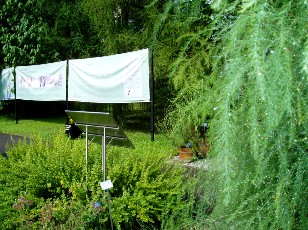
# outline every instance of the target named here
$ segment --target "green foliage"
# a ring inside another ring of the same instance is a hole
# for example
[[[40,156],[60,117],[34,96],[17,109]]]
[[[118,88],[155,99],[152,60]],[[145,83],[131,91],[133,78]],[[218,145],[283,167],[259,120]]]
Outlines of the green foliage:
[[[177,197],[183,195],[185,191],[185,183],[183,182],[184,170],[166,161],[166,152],[157,144],[146,145],[146,141],[138,141],[136,148],[142,148],[144,151],[131,151],[133,150],[120,151],[117,149],[111,149],[108,159],[112,167],[108,168],[109,172],[109,176],[117,187],[112,190],[112,196],[118,197],[113,200],[114,216],[114,220],[120,224],[132,228],[140,222],[151,224],[159,223],[162,219],[162,215],[166,215],[174,211],[181,209],[185,206],[184,200],[178,202]]]
[[[8,67],[20,65],[25,65],[38,63],[42,56],[41,49],[42,43],[42,39],[44,36],[44,28],[42,24],[41,19],[37,17],[37,12],[35,8],[33,9],[34,1],[30,0],[25,0],[23,1],[6,1],[1,8],[0,13],[0,19],[1,31],[0,36],[2,47],[2,52],[4,64],[4,67]]]
[[[307,3],[303,1],[214,1],[212,7],[217,11],[212,14],[213,22],[208,24],[204,22],[204,32],[209,30],[213,33],[208,41],[206,54],[210,56],[208,60],[209,66],[194,64],[195,69],[179,70],[186,65],[181,63],[188,43],[184,43],[173,68],[176,74],[174,78],[176,85],[180,87],[174,110],[170,113],[168,121],[175,136],[188,134],[189,129],[188,125],[197,124],[205,117],[210,117],[210,129],[211,153],[220,169],[217,174],[216,203],[213,214],[204,216],[203,227],[210,228],[243,228],[303,229],[307,229],[307,180],[303,179],[307,176],[307,101],[307,78],[305,44],[307,47]],[[195,81],[196,70],[199,70],[202,81]],[[199,31],[187,36],[192,38],[203,32]],[[190,60],[195,63],[205,59],[196,55],[197,60]],[[195,226],[198,222],[192,222],[190,226]],[[186,82],[191,90],[187,91]]]
[[[102,181],[101,154],[101,145],[90,144],[87,175],[85,164],[85,140],[71,140],[62,134],[51,135],[47,140],[37,136],[33,137],[29,144],[21,142],[17,144],[7,152],[8,158],[0,157],[0,205],[1,211],[0,218],[4,220],[0,225],[2,229],[13,228],[46,228],[50,229],[61,228],[97,228],[101,226],[107,229],[110,225],[107,198],[98,184]],[[146,226],[159,227],[164,217],[184,207],[186,202],[185,193],[194,186],[184,181],[184,169],[168,160],[172,152],[169,143],[164,137],[158,138],[157,143],[150,142],[150,138],[142,134],[130,134],[131,140],[135,143],[136,149],[125,150],[114,147],[109,147],[107,153],[107,174],[115,186],[111,190],[111,200],[113,221],[117,229],[127,229],[137,226]],[[102,207],[98,208],[93,205],[96,201],[101,201]]]
[[[44,44],[45,62],[52,62],[62,60],[80,58],[86,58],[100,55],[98,49],[100,43],[95,30],[92,26],[90,22],[89,16],[85,14],[79,0],[67,1],[37,0],[36,1],[35,9],[37,8],[44,24],[47,32],[44,38]]]
[[[301,200],[305,197],[307,184],[304,180],[307,162],[305,155],[307,133],[303,130],[307,130],[307,105],[304,99],[307,95],[307,75],[301,71],[302,53],[306,39],[305,26],[307,7],[299,2],[283,3],[283,8],[278,2],[272,3],[265,1],[260,1],[248,12],[248,8],[235,20],[232,26],[221,37],[224,48],[220,50],[223,65],[214,67],[219,69],[222,82],[218,89],[218,112],[212,124],[212,135],[221,137],[215,142],[213,151],[217,156],[223,167],[221,171],[221,187],[224,192],[220,194],[216,214],[219,218],[222,212],[231,214],[224,221],[231,223],[235,228],[239,225],[249,227],[256,225],[262,228],[266,227],[287,229],[294,228],[304,228],[308,225],[304,217],[307,213],[306,203]]]
[[[161,55],[168,60],[159,60],[160,63],[165,63],[165,72],[169,78],[169,82],[172,82],[176,91],[175,97],[172,101],[172,105],[169,109],[169,113],[161,124],[161,127],[170,131],[175,144],[178,145],[188,140],[192,141],[200,135],[196,131],[196,127],[205,122],[212,116],[213,111],[211,94],[213,93],[212,87],[214,79],[210,77],[205,76],[211,73],[210,50],[211,41],[213,32],[207,26],[213,21],[210,17],[211,11],[210,6],[203,1],[177,1],[175,2],[170,2],[166,6],[165,11],[156,25],[156,29],[154,32],[154,43],[157,47],[158,51],[158,58]]]
[[[1,158],[1,200],[6,202],[1,202],[1,211],[2,219],[6,219],[2,226],[6,228],[16,226],[22,226],[26,222],[31,225],[39,218],[44,218],[41,214],[40,210],[46,205],[58,199],[65,198],[72,182],[78,178],[79,181],[82,178],[83,160],[80,156],[81,152],[80,144],[74,143],[62,135],[58,135],[50,143],[42,140],[42,138],[38,137],[33,138],[30,144],[19,143],[13,148],[8,151],[9,158]],[[23,206],[16,210],[14,206],[19,205],[18,200],[22,198],[31,201],[31,205]],[[11,194],[9,197],[5,196],[8,192]]]
[[[150,24],[154,21],[151,17],[156,17],[155,13],[153,12],[154,6],[148,7],[151,1],[147,0],[148,1],[132,0],[128,1],[124,0],[120,1],[110,0],[103,1],[93,0],[88,0],[86,1],[82,1],[81,5],[93,24],[96,31],[103,44],[99,46],[99,48],[101,53],[105,55],[127,52],[137,49],[149,47]]]
[[[182,209],[176,210],[170,215],[163,220],[162,229],[172,229],[176,230],[185,229],[215,229],[214,225],[209,224],[210,220],[209,219],[216,205],[217,201],[218,190],[219,176],[219,165],[216,165],[214,161],[209,161],[209,159],[206,163],[210,165],[210,171],[206,170],[199,169],[196,175],[197,181],[193,183],[194,189],[190,189],[186,194],[187,198],[186,205]]]

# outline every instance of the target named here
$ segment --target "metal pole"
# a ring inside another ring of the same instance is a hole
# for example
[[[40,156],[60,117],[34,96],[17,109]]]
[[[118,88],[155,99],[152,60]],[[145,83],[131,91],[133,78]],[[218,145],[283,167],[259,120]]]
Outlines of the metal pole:
[[[87,177],[88,169],[88,126],[86,126],[86,185],[88,182],[88,175]]]
[[[68,78],[69,70],[68,66],[69,64],[69,60],[67,60],[66,71],[66,107],[67,111],[69,108],[68,93]],[[68,126],[69,124],[69,117],[67,114],[66,123]]]
[[[16,73],[15,66],[13,70],[14,82],[14,91],[15,105],[15,121],[17,125],[18,123],[17,108],[17,100],[16,93],[17,95],[16,84]]]
[[[151,141],[154,141],[154,135],[155,131],[154,122],[154,70],[153,57],[153,53],[154,51],[152,47],[150,50],[150,78],[151,82],[150,86],[151,93],[150,91],[151,108]]]
[[[104,130],[102,138],[102,165],[103,177],[103,181],[107,180],[106,179],[106,127],[104,127]]]
[[[111,209],[111,200],[110,189],[108,189],[108,198],[109,210],[111,225],[111,229],[113,230],[113,223]]]

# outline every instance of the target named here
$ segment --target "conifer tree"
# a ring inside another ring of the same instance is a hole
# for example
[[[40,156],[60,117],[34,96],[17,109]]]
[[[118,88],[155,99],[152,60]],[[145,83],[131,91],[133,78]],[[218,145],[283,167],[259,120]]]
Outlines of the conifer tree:
[[[215,187],[216,201],[213,213],[207,218],[204,208],[207,204],[207,194],[204,195],[202,209],[199,210],[198,222],[192,224],[222,229],[226,228],[237,229],[306,229],[308,225],[307,218],[308,209],[307,182],[308,161],[307,152],[307,97],[307,24],[308,6],[306,1],[234,0],[236,1],[217,0],[209,1],[214,12],[210,17],[214,20],[209,24],[204,23],[204,28],[181,37],[199,38],[207,44],[203,46],[198,46],[188,39],[182,45],[171,76],[179,90],[175,105],[176,109],[171,112],[169,121],[173,130],[177,135],[190,129],[186,124],[197,124],[207,117],[210,118],[210,128],[211,154],[219,167],[215,172],[215,180],[206,185]],[[198,56],[198,49],[202,52],[206,51],[203,56]],[[201,33],[210,35],[202,38]],[[180,229],[184,223],[178,223]],[[204,18],[201,13],[197,18]],[[185,67],[186,62],[191,64]]]
[[[222,46],[218,51],[222,63],[215,66],[217,77],[222,79],[220,84],[217,88],[217,110],[212,125],[212,135],[217,138],[213,146],[213,151],[221,165],[220,184],[221,188],[215,213],[219,219],[224,212],[226,222],[235,228],[241,226],[247,228],[255,226],[260,228],[303,229],[307,226],[307,180],[303,179],[307,176],[307,99],[307,73],[303,72],[304,46],[307,41],[307,21],[308,5],[303,1],[273,1],[242,1],[240,5],[233,4],[238,13],[235,20],[228,25],[222,26],[225,30],[220,34]],[[219,10],[227,10],[224,6]]]

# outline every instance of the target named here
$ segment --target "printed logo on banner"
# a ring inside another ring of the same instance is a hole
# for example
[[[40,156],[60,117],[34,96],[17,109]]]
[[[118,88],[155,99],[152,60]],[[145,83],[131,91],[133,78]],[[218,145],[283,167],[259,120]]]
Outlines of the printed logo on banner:
[[[19,87],[22,88],[40,88],[44,87],[48,88],[55,87],[61,87],[62,85],[62,74],[59,74],[55,75],[49,75],[45,76],[33,77],[24,76],[20,78],[19,83]]]
[[[58,62],[38,65],[26,66],[22,66],[16,67],[16,98],[23,100],[31,100],[47,101],[66,100],[66,86],[65,82],[66,76],[66,62],[64,61]]]
[[[62,74],[58,74],[60,75],[43,76],[40,77],[40,87],[61,87],[62,85]]]

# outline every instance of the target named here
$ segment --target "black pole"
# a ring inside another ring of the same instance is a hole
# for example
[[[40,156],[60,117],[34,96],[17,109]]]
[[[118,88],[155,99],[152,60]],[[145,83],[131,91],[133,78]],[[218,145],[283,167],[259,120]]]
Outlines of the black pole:
[[[66,110],[69,110],[69,106],[68,95],[68,82],[69,66],[69,60],[67,60],[66,71]],[[66,125],[69,125],[69,117],[67,113],[66,118]]]
[[[150,87],[150,91],[151,109],[151,141],[154,141],[155,128],[154,123],[154,70],[153,55],[154,51],[152,47],[150,50],[150,59],[149,57],[150,65],[150,80],[151,82]]]
[[[16,86],[16,75],[15,66],[13,69],[14,83],[14,92],[15,106],[15,121],[17,125],[18,123],[17,108],[17,102],[16,93],[17,95]]]

